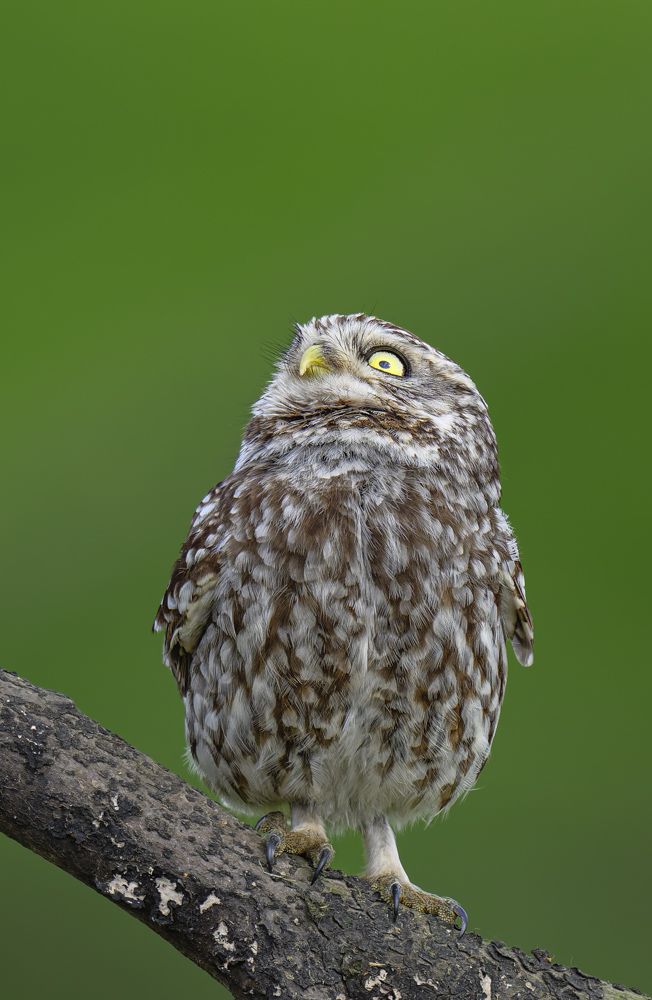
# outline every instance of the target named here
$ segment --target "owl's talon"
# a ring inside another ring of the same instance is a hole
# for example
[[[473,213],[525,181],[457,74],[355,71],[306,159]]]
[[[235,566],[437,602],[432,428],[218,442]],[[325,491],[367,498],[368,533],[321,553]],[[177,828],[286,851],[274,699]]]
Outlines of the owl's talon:
[[[324,869],[328,866],[334,855],[334,850],[330,844],[325,844],[321,850],[314,874],[310,884],[314,884]]]
[[[391,887],[391,892],[393,904],[393,919],[395,923],[398,916],[399,910],[401,886],[397,881]]]
[[[278,832],[274,831],[269,833],[266,844],[266,858],[269,872],[273,872],[273,862],[277,849],[282,845],[282,837]]]
[[[265,815],[259,819],[254,828],[257,831],[267,835],[266,848],[266,858],[268,870],[271,873],[273,869],[273,862],[275,855],[283,852],[286,848],[287,828],[285,816],[279,812],[273,812]]]
[[[463,936],[467,928],[468,923],[468,919],[466,911],[459,904],[455,903],[452,907],[453,912],[455,912],[460,919],[461,925],[459,931],[459,939]]]

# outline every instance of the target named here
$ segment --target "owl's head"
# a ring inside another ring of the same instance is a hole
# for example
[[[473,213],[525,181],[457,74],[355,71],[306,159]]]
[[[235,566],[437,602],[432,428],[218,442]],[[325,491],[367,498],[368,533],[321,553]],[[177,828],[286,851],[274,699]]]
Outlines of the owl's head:
[[[467,408],[486,413],[486,407],[473,382],[462,369],[443,354],[404,329],[374,317],[359,314],[326,316],[297,327],[293,342],[280,361],[274,379],[254,408],[257,416],[294,417],[338,409],[388,412],[427,422],[434,419],[438,423],[449,414],[459,413]]]

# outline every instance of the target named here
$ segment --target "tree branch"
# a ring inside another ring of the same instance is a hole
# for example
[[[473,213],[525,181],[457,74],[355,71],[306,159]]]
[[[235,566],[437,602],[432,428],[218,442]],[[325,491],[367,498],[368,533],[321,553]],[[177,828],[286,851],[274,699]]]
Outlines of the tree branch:
[[[460,940],[456,931],[430,917],[402,908],[398,924],[392,923],[386,906],[363,880],[331,872],[310,886],[311,870],[301,858],[281,855],[272,876],[264,869],[262,838],[210,799],[78,711],[71,700],[0,670],[0,830],[132,913],[234,993],[234,997],[391,1000],[443,997],[465,1000],[496,997],[567,1000],[578,998],[631,1000],[642,995],[552,963],[546,952],[537,949],[531,956],[470,934]]]

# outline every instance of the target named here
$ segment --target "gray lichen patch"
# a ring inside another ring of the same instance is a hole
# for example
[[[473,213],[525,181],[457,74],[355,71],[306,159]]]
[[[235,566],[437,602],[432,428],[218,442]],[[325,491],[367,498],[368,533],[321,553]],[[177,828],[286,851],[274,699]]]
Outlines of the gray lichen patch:
[[[163,877],[159,877],[155,881],[159,893],[160,899],[158,906],[160,913],[165,916],[170,915],[170,904],[171,902],[177,905],[182,905],[184,898],[184,894],[176,889],[177,883],[174,883]]]
[[[115,874],[112,879],[97,886],[103,894],[117,898],[131,905],[139,905],[143,903],[145,895],[138,895],[137,891],[141,888],[138,882],[134,881],[129,881],[119,874]]]
[[[212,893],[210,893],[204,901],[199,905],[199,910],[202,915],[206,910],[215,905],[221,904],[221,899]]]

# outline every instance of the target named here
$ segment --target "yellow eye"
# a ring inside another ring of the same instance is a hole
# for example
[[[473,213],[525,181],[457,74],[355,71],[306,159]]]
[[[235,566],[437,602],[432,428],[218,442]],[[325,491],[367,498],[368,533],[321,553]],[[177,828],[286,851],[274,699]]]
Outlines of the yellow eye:
[[[406,368],[405,364],[399,356],[389,351],[382,350],[374,352],[368,359],[368,364],[372,367],[382,372],[401,377],[405,375]]]

